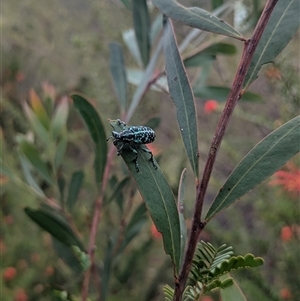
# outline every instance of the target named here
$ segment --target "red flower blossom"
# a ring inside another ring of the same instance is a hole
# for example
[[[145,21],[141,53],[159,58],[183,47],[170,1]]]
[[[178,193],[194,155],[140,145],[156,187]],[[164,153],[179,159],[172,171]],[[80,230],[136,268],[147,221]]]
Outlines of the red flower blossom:
[[[17,271],[16,268],[12,267],[8,267],[4,270],[3,275],[3,280],[8,282],[9,281],[13,280],[16,276],[17,275]]]
[[[14,301],[28,301],[28,297],[24,289],[20,288],[16,290],[15,294]]]
[[[207,100],[204,105],[204,112],[207,114],[209,114],[213,112],[218,108],[219,104],[216,100]]]
[[[300,169],[299,169],[294,165],[290,162],[286,164],[286,167],[287,171],[283,170],[281,170],[277,171],[274,175],[274,179],[269,182],[269,185],[275,186],[274,185],[282,186],[283,189],[288,192],[296,196],[300,193]]]
[[[160,232],[159,232],[154,224],[155,223],[152,223],[151,227],[150,231],[151,229],[151,234],[152,238],[156,239],[160,239],[162,236]]]
[[[291,292],[286,288],[284,288],[280,290],[280,295],[282,299],[287,300],[291,298]]]
[[[156,156],[160,153],[160,149],[159,149],[153,144],[148,144],[147,147],[152,153],[155,157]]]
[[[293,236],[293,232],[292,227],[288,226],[284,226],[283,228],[282,226],[281,233],[281,240],[284,241],[289,241],[291,240]]]

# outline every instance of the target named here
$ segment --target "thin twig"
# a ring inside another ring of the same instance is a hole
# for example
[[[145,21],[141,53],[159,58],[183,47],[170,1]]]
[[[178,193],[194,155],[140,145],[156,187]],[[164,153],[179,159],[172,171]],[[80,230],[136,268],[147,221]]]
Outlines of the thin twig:
[[[111,146],[108,153],[106,166],[105,167],[102,184],[100,192],[98,197],[95,202],[94,213],[91,226],[88,249],[88,255],[90,256],[91,264],[90,268],[85,272],[84,278],[82,286],[81,297],[82,295],[82,301],[86,301],[87,300],[90,278],[92,271],[92,269],[96,266],[95,261],[95,246],[98,224],[99,224],[100,216],[104,195],[110,172],[112,164],[113,155],[115,151],[115,147]]]
[[[207,221],[201,222],[201,217],[204,199],[215,160],[223,138],[228,123],[235,107],[241,97],[243,83],[255,50],[272,12],[278,0],[269,0],[266,5],[258,22],[251,39],[245,41],[242,57],[230,92],[213,138],[208,156],[201,181],[202,182],[197,183],[197,190],[192,224],[185,255],[183,265],[178,278],[175,281],[174,301],[180,301],[182,296],[191,266],[193,257],[201,231],[206,225]]]

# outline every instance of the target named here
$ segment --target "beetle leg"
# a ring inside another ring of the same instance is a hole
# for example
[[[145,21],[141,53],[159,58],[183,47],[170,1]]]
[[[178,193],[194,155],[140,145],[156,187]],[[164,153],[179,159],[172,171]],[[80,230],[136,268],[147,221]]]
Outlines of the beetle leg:
[[[136,171],[139,172],[138,160],[137,162],[138,158],[138,152],[134,147],[130,146],[130,148],[136,155],[136,156],[133,161],[135,165]]]
[[[142,145],[141,148],[143,151],[151,155],[150,159],[149,160],[153,165],[156,170],[158,168],[154,160],[152,152],[147,148],[146,147]]]
[[[124,146],[124,144],[121,144],[121,146],[117,147],[117,154],[118,156],[121,155],[121,152]]]

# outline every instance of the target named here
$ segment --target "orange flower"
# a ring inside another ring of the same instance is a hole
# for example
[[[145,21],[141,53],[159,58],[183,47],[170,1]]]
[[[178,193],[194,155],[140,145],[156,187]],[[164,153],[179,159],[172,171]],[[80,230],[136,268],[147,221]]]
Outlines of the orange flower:
[[[51,276],[54,274],[54,268],[52,266],[48,266],[45,268],[45,272],[44,272],[46,276],[50,277]]]
[[[283,228],[282,226],[281,233],[281,240],[284,241],[290,241],[292,239],[293,235],[292,227],[288,226],[284,226]]]
[[[13,280],[17,274],[17,272],[16,268],[12,267],[8,267],[4,270],[3,275],[3,280],[8,282],[9,281]]]
[[[265,70],[265,74],[268,78],[273,79],[281,79],[281,74],[279,69],[273,66],[271,67],[270,67]]]
[[[218,108],[219,104],[216,100],[207,100],[204,105],[204,112],[207,114],[209,114],[213,112]]]
[[[290,289],[284,288],[280,290],[280,295],[282,299],[286,300],[291,299],[291,294],[289,290]]]
[[[160,153],[160,149],[159,149],[153,144],[148,144],[147,147],[152,153],[155,157],[156,156]]]
[[[286,164],[286,167],[287,171],[281,170],[277,171],[274,175],[274,179],[269,182],[269,185],[273,185],[271,186],[277,185],[282,186],[283,189],[288,192],[294,194],[292,195],[297,196],[300,192],[300,169],[299,169],[294,165],[290,162]]]
[[[162,236],[160,232],[159,232],[154,224],[155,223],[152,223],[151,227],[150,231],[151,229],[151,234],[152,238],[156,239],[160,239]]]
[[[17,289],[15,294],[14,301],[28,301],[28,297],[24,289],[20,288],[18,289]]]

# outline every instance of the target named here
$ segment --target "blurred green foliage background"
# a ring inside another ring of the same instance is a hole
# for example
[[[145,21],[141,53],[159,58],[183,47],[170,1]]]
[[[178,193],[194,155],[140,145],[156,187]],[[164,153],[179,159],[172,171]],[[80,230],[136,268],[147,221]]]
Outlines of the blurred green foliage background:
[[[13,179],[1,174],[1,223],[0,242],[1,264],[1,296],[3,301],[54,300],[53,289],[66,289],[79,296],[80,292],[79,277],[58,256],[53,247],[50,235],[42,231],[22,211],[25,206],[37,207],[40,201],[25,184],[19,161],[16,137],[18,133],[30,135],[31,129],[22,109],[22,102],[28,99],[29,91],[32,87],[40,96],[53,92],[55,101],[75,91],[82,92],[90,98],[104,121],[108,137],[110,128],[107,118],[120,118],[109,69],[109,42],[119,41],[124,47],[126,66],[134,66],[134,61],[122,41],[121,32],[133,27],[131,13],[118,1],[104,1],[86,0],[64,1],[10,0],[2,2],[1,119],[1,146],[3,163],[12,171]],[[203,233],[202,239],[219,245],[225,243],[233,245],[236,252],[242,254],[250,252],[265,259],[265,265],[257,270],[233,274],[250,300],[300,300],[299,232],[299,155],[285,169],[298,184],[292,193],[284,184],[268,185],[268,180],[212,220]],[[299,34],[292,41],[272,66],[264,68],[259,79],[251,86],[251,91],[260,94],[263,102],[241,102],[236,110],[217,159],[206,202],[206,209],[233,168],[254,145],[274,129],[299,113],[300,96],[299,81]],[[141,231],[122,255],[113,270],[107,300],[163,300],[161,286],[165,283],[172,284],[172,271],[169,259],[164,253],[161,240],[156,234],[148,218]],[[150,91],[146,94],[133,117],[132,124],[144,124],[153,117],[160,117],[160,123],[156,129],[157,139],[154,145],[161,166],[176,193],[181,170],[188,165],[175,119],[175,109],[167,94]],[[70,182],[72,172],[83,168],[85,176],[78,203],[72,214],[83,241],[87,243],[90,223],[96,192],[93,187],[92,145],[85,128],[77,113],[71,106],[68,122],[68,145],[62,171]],[[210,141],[222,107],[222,102],[211,114],[204,111],[205,99],[197,99],[200,151],[200,163],[203,168]],[[117,204],[111,203],[103,209],[97,243],[97,257],[99,261],[103,259],[109,238],[121,222]],[[220,57],[216,60],[209,76],[209,83],[230,86],[237,65],[242,46],[235,43],[239,53],[231,58]],[[194,182],[192,173],[188,172],[188,182],[185,211],[188,226],[193,208],[194,194]],[[142,201],[138,193],[129,187],[126,194],[134,193],[132,207],[127,207],[125,220]],[[119,157],[114,160],[114,169],[118,178],[125,172]],[[188,31],[186,27],[175,24],[178,40],[182,40]],[[136,87],[129,85],[129,96]],[[41,187],[47,192],[47,184],[40,183]],[[217,294],[210,297],[219,301]],[[152,18],[158,11],[152,10]],[[130,186],[136,187],[131,179]],[[92,301],[95,293],[91,291]]]

